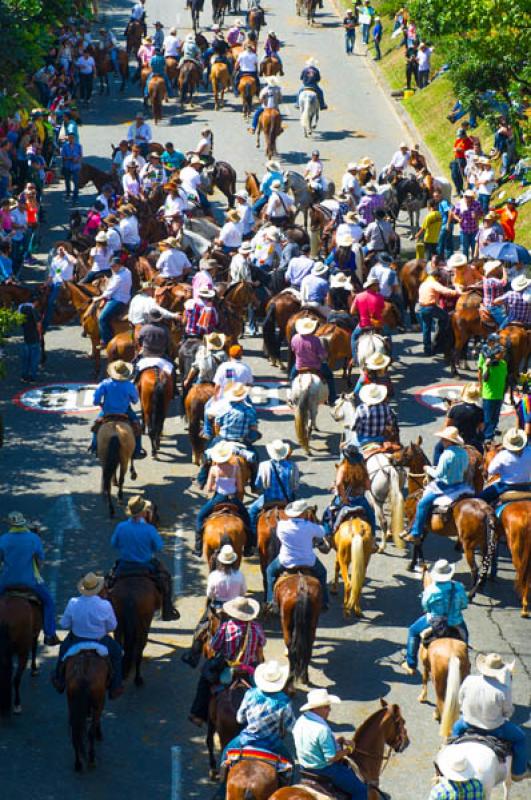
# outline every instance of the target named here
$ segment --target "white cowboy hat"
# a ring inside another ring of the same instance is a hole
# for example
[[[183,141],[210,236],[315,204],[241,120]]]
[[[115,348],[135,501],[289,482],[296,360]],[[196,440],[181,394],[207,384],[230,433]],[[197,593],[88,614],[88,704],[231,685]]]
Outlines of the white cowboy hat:
[[[242,383],[238,382],[235,382],[229,385],[228,385],[224,393],[224,398],[226,398],[229,402],[233,401],[238,402],[246,398],[249,392],[249,387]]]
[[[430,575],[434,581],[439,583],[443,582],[447,582],[451,580],[455,572],[455,565],[450,563],[445,559],[439,559],[435,563],[430,571]]]
[[[330,695],[326,689],[313,689],[308,693],[306,702],[300,709],[301,712],[308,711],[317,708],[329,706],[341,703],[340,697],[334,695]]]
[[[108,237],[106,233],[102,231],[98,232],[95,238],[95,242],[98,243],[107,243],[108,239]]]
[[[306,335],[314,333],[319,324],[319,320],[309,317],[304,317],[297,320],[295,324],[295,328],[297,333],[301,335]]]
[[[290,445],[286,442],[280,439],[276,439],[266,445],[267,452],[271,459],[279,461],[287,458],[291,450]]]
[[[510,428],[503,437],[502,441],[504,449],[505,449],[511,452],[519,452],[525,448],[527,444],[527,436],[524,430],[517,428]]]
[[[254,681],[258,689],[267,693],[272,693],[281,691],[286,684],[289,674],[290,669],[288,664],[282,666],[277,660],[271,660],[259,664],[255,670],[254,675]]]
[[[250,253],[254,250],[250,242],[246,241],[241,244],[241,245],[238,250],[239,253],[245,255]]]
[[[379,282],[378,278],[374,277],[372,278],[368,278],[363,284],[363,288],[366,289],[370,287],[375,285],[379,287]]]
[[[347,165],[346,171],[350,172],[351,171],[358,171],[359,167],[357,163],[355,162],[349,162]]]
[[[282,183],[278,178],[271,183],[271,188],[274,189],[282,189]]]
[[[442,774],[446,779],[461,782],[466,781],[475,776],[473,767],[469,760],[459,751],[454,750],[451,746],[444,748],[437,757],[436,762],[438,768]]]
[[[500,655],[496,653],[490,653],[486,655],[480,653],[476,658],[476,667],[481,674],[488,677],[501,678],[504,673],[508,668],[511,672],[514,666],[514,661],[509,663],[504,662]]]
[[[353,291],[353,286],[350,280],[346,274],[340,272],[332,276],[330,280],[330,288],[341,288],[349,291]]]
[[[300,499],[292,502],[287,505],[284,510],[287,516],[292,518],[301,516],[303,514],[311,508],[311,504],[309,500],[305,499]]]
[[[383,353],[376,352],[369,356],[366,360],[366,367],[370,370],[376,370],[383,369],[389,366],[391,362],[391,358],[387,355]]]
[[[446,441],[449,441],[455,444],[463,446],[465,444],[463,439],[459,434],[457,427],[453,426],[448,426],[440,431],[435,432],[434,435]]]
[[[13,511],[8,514],[8,521],[11,526],[16,527],[23,527],[27,526],[27,520],[21,512]]]
[[[317,68],[319,67],[319,63],[315,58],[311,57],[305,62],[305,66],[308,66]]]
[[[462,196],[474,199],[476,198],[476,192],[470,189],[467,189]]]
[[[221,464],[229,461],[233,455],[233,449],[230,443],[225,441],[221,441],[214,446],[210,451],[211,460],[215,463]]]
[[[324,275],[328,272],[328,266],[322,262],[315,262],[310,272],[315,276],[319,276]]]
[[[145,499],[140,495],[136,495],[129,499],[125,513],[129,516],[135,516],[151,508],[151,502]]]
[[[116,360],[108,365],[107,372],[109,376],[114,380],[121,381],[126,381],[131,379],[134,371],[132,365],[122,360]]]
[[[338,238],[336,243],[340,247],[351,247],[354,242],[353,238],[350,234],[346,233]]]
[[[103,588],[105,581],[104,576],[99,576],[92,572],[89,572],[78,582],[77,587],[80,594],[84,596],[93,596],[99,594]]]
[[[180,244],[178,240],[174,237],[169,237],[165,239],[161,241],[160,241],[158,246],[166,246],[172,249],[179,248]]]
[[[240,189],[235,193],[235,197],[238,198],[242,199],[246,201],[249,199],[249,195],[246,189]]]
[[[387,387],[379,384],[371,383],[365,385],[360,389],[359,396],[362,402],[367,405],[376,405],[382,402],[386,399],[388,392]]]
[[[206,334],[204,338],[206,345],[209,350],[222,350],[225,345],[226,338],[225,334],[216,332],[212,332],[211,334]]]
[[[275,172],[280,172],[281,170],[280,166],[278,162],[273,160],[271,160],[266,163],[266,168],[268,171]]]
[[[497,260],[490,260],[485,263],[483,268],[485,277],[487,276],[495,270],[501,266],[501,261]]]
[[[258,616],[260,609],[260,604],[255,599],[239,596],[223,604],[223,611],[228,615],[238,620],[246,622],[251,621]]]
[[[177,33],[177,28],[175,27],[171,27],[169,30],[169,34],[172,35],[176,35]]]
[[[518,292],[522,292],[526,290],[531,284],[531,280],[527,279],[524,275],[520,275],[513,279],[511,283],[511,290]]]
[[[409,149],[409,146],[403,140],[399,145],[399,149]]]
[[[202,166],[203,164],[200,157],[194,154],[191,158],[189,163],[191,166],[200,165]]]
[[[222,547],[217,557],[217,561],[223,564],[229,565],[233,563],[238,559],[238,555],[230,544],[226,544],[222,546]]]
[[[199,289],[198,294],[198,296],[204,299],[211,299],[215,297],[216,296],[216,292],[212,289],[206,287]]]
[[[461,399],[469,403],[477,405],[481,407],[481,391],[479,385],[472,383],[467,383],[463,388],[461,395]]]
[[[449,258],[447,262],[447,267],[454,268],[464,266],[468,263],[466,256],[460,253],[456,253]]]
[[[269,227],[265,233],[266,238],[271,241],[275,242],[279,242],[281,237],[280,230],[274,226]]]

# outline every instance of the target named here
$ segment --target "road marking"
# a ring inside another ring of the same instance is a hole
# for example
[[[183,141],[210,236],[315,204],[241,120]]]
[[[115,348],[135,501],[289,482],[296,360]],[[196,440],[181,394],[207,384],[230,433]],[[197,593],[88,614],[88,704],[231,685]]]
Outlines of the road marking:
[[[170,800],[182,800],[181,792],[182,782],[181,759],[181,746],[171,746],[171,796]]]
[[[442,383],[431,385],[423,388],[415,393],[415,400],[419,403],[431,409],[440,413],[446,413],[447,407],[445,400],[455,401],[460,399],[462,390],[466,383]],[[501,415],[504,416],[514,414],[514,410],[507,396],[502,408]]]
[[[59,573],[62,561],[65,535],[66,531],[77,531],[82,530],[82,524],[73,499],[70,493],[66,493],[58,498],[45,516],[46,526],[53,533],[53,545],[51,557],[47,562],[49,577],[47,584],[54,601],[57,601],[57,592]]]
[[[68,382],[58,384],[54,383],[31,388],[20,392],[11,401],[27,411],[42,413],[67,414],[83,414],[92,413],[100,409],[93,404],[93,392],[97,385]]]
[[[183,572],[182,567],[184,544],[184,530],[180,527],[176,527],[174,536],[173,559],[173,592],[175,597],[180,596],[183,592]]]

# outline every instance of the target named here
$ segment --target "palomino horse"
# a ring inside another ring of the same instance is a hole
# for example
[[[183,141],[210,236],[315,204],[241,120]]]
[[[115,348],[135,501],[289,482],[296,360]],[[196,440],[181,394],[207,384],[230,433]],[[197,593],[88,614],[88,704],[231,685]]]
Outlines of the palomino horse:
[[[151,78],[149,83],[148,94],[152,110],[152,114],[154,123],[156,126],[162,120],[163,112],[162,104],[167,97],[167,93],[165,81],[163,76],[156,75]]]
[[[215,110],[219,110],[224,105],[225,99],[225,92],[230,89],[230,78],[228,68],[226,64],[222,62],[215,62],[212,66],[210,76],[214,98],[214,106]]]
[[[371,527],[366,521],[357,517],[351,517],[340,524],[333,537],[334,546],[336,551],[335,574],[332,592],[337,593],[339,575],[340,571],[344,585],[343,613],[346,619],[354,612],[357,616],[361,616],[360,597],[368,565],[373,549],[373,539]],[[351,574],[349,579],[349,565],[351,569]]]
[[[256,131],[256,147],[260,148],[260,134],[262,131],[264,135],[266,154],[267,158],[270,159],[277,155],[276,142],[277,138],[282,132],[282,124],[280,112],[277,108],[266,108],[260,116],[258,125]]]
[[[253,98],[257,93],[256,81],[253,75],[244,75],[239,79],[238,92],[242,100],[242,112],[245,120],[249,120],[252,110]]]
[[[322,381],[319,375],[311,373],[300,373],[292,380],[290,391],[291,402],[294,410],[295,434],[298,442],[306,454],[310,455],[310,439],[312,431],[317,429],[317,414],[319,405],[327,402],[328,396],[328,388],[326,383]]]
[[[194,61],[185,61],[180,68],[178,79],[178,84],[181,107],[183,109],[187,98],[188,98],[190,106],[193,107],[193,95],[200,83],[202,78],[199,66]]]
[[[310,663],[318,619],[322,603],[322,590],[318,579],[312,575],[305,574],[300,571],[294,574],[281,575],[276,582],[274,590],[274,596],[279,608],[283,637],[288,653],[291,677],[306,684],[309,682],[308,668]]]
[[[12,709],[15,714],[21,714],[20,683],[31,652],[31,676],[38,675],[36,659],[37,643],[42,624],[42,609],[36,598],[30,599],[31,595],[30,591],[24,587],[20,587],[20,592],[15,589],[0,598],[0,716],[8,716]],[[13,659],[17,656],[17,668],[13,679]],[[14,704],[12,705],[14,693]]]
[[[161,608],[161,595],[152,578],[146,575],[135,575],[131,574],[118,578],[109,593],[109,597],[116,615],[118,625],[116,630],[115,637],[122,647],[124,652],[123,663],[123,675],[125,680],[134,667],[135,671],[134,683],[139,687],[145,683],[141,675],[141,664],[144,650],[147,643],[150,626],[155,612]]]
[[[409,746],[409,738],[399,704],[388,705],[382,697],[380,701],[382,707],[372,714],[357,728],[353,738],[345,744],[346,749],[352,749],[346,763],[351,759],[368,786],[367,800],[381,800],[382,795],[378,789],[380,776],[389,758],[385,756],[386,746],[390,752],[401,753]],[[317,783],[312,783],[309,790],[302,784],[279,789],[268,800],[314,800],[317,791],[323,791]]]
[[[213,564],[213,557],[221,548],[225,544],[231,544],[238,557],[236,565],[240,564],[247,537],[247,534],[243,520],[237,513],[235,507],[229,503],[219,504],[212,513],[205,521],[203,529],[203,554],[208,565]]]
[[[188,430],[192,451],[192,459],[193,463],[199,466],[206,444],[201,434],[203,425],[205,404],[215,395],[215,388],[214,384],[200,383],[192,386],[184,398],[184,403],[185,413],[188,424]]]
[[[130,465],[130,478],[135,481],[137,474],[134,467],[133,455],[135,448],[135,439],[131,425],[127,419],[109,419],[102,422],[97,433],[97,454],[102,467],[102,492],[107,499],[110,517],[114,516],[115,511],[112,499],[112,483],[118,484],[118,500],[123,500],[123,485],[128,465]],[[119,475],[118,480],[116,475],[119,468]]]
[[[151,442],[153,458],[156,458],[160,446],[163,429],[169,405],[173,396],[173,385],[172,378],[167,372],[154,368],[149,368],[142,371],[137,383],[142,412],[143,433],[147,424],[148,435]]]
[[[92,650],[84,650],[67,659],[65,673],[66,692],[67,698],[72,742],[75,754],[75,771],[82,771],[84,763],[87,759],[86,746],[88,723],[88,767],[95,767],[95,740],[101,741],[103,737],[101,729],[101,717],[104,709],[106,688],[109,676],[109,670],[107,660],[98,655]]]
[[[299,97],[300,119],[300,123],[303,129],[305,138],[311,137],[313,132],[317,127],[319,120],[319,101],[316,93],[312,89],[301,92]]]

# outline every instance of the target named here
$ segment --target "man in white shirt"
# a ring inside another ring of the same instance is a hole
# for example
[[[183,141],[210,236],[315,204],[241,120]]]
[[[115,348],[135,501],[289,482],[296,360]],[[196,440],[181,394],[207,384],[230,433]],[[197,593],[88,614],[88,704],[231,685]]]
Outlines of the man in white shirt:
[[[100,216],[102,220],[110,214],[111,210],[109,206],[113,193],[113,187],[108,184],[102,188],[102,192],[97,196],[96,200],[100,202],[103,206],[103,208],[100,212]]]
[[[238,343],[229,347],[229,360],[225,361],[219,365],[214,376],[214,383],[217,388],[221,389],[221,395],[227,384],[235,382],[241,383],[248,386],[252,386],[254,382],[254,378],[252,370],[249,366],[242,361],[243,349]]]
[[[126,154],[123,159],[122,166],[122,172],[124,172],[127,168],[130,163],[135,162],[140,170],[146,165],[146,159],[142,156],[140,146],[134,143],[131,148],[131,152]]]
[[[256,94],[260,95],[260,85],[258,77],[258,58],[251,44],[246,44],[242,52],[238,55],[234,71],[233,82],[234,93],[237,98],[238,96],[239,79],[244,75],[254,75],[256,83]]]
[[[300,286],[304,277],[310,273],[315,262],[309,255],[311,249],[310,245],[306,244],[300,247],[300,255],[290,259],[285,275],[285,279],[286,283],[296,290],[300,290]]]
[[[311,159],[307,164],[304,172],[304,176],[311,189],[313,189],[317,196],[320,197],[325,188],[323,173],[323,165],[320,159],[320,154],[318,150],[314,150],[311,155]]]
[[[311,508],[311,503],[307,500],[295,500],[287,505],[284,511],[288,519],[279,521],[277,525],[277,536],[281,544],[279,555],[267,566],[267,596],[266,601],[271,609],[273,598],[273,590],[276,579],[286,568],[303,567],[311,568],[320,582],[322,589],[322,611],[326,611],[328,607],[328,594],[326,568],[316,556],[313,549],[313,543],[315,539],[322,540],[325,536],[325,530],[321,525],[310,521],[304,516]]]
[[[93,85],[93,81],[96,70],[95,59],[89,54],[88,50],[84,50],[83,54],[76,60],[75,65],[79,73],[80,91],[80,100],[84,105],[88,105],[92,95]]]
[[[122,649],[116,640],[109,635],[117,626],[117,621],[111,602],[99,596],[104,588],[104,578],[89,571],[78,583],[79,596],[69,600],[61,620],[61,626],[69,632],[62,642],[60,647],[55,671],[52,682],[57,691],[64,692],[65,686],[65,657],[70,649],[77,645],[83,650],[83,643],[90,643],[92,650],[96,642],[100,647],[99,654],[104,657],[106,648],[112,666],[109,690],[109,699],[115,699],[123,693],[122,666]]]
[[[98,321],[100,337],[103,346],[107,345],[113,337],[112,324],[113,319],[125,313],[131,297],[132,277],[130,270],[123,266],[119,258],[113,258],[111,261],[111,267],[112,275],[102,295],[95,298],[94,302],[98,303],[103,299],[105,303],[103,308],[100,313]]]
[[[402,172],[406,169],[409,163],[411,155],[410,150],[406,143],[402,142],[399,146],[399,148],[394,154],[389,165],[389,169],[393,169],[397,171]]]
[[[242,243],[242,234],[243,230],[239,215],[236,210],[230,210],[226,213],[227,221],[221,229],[215,243],[222,248],[223,252],[227,254],[235,253]]]
[[[181,54],[182,42],[178,37],[176,28],[172,27],[164,40],[163,47],[165,58],[174,58],[179,59]]]
[[[147,323],[149,313],[154,310],[158,311],[163,318],[169,320],[178,318],[180,314],[169,311],[158,304],[153,296],[155,290],[151,283],[146,282],[141,285],[141,289],[131,300],[128,311],[128,320],[133,326],[140,325]]]
[[[164,204],[161,209],[165,219],[168,224],[177,216],[182,216],[190,207],[186,190],[182,187],[180,179],[174,179],[163,187],[167,192]]]
[[[251,271],[251,255],[253,250],[252,245],[248,242],[243,242],[238,251],[232,258],[230,266],[230,283],[235,284],[241,282],[251,282],[252,278]]]
[[[169,279],[175,281],[183,279],[191,270],[192,266],[186,254],[180,248],[178,240],[172,236],[158,243],[159,249],[162,251],[156,263],[156,268],[162,278]]]
[[[428,85],[431,62],[431,56],[434,48],[429,48],[424,42],[420,42],[417,54],[418,70],[418,77],[417,81],[419,89],[423,89]]]
[[[143,156],[147,156],[149,143],[152,141],[152,133],[150,125],[144,121],[144,115],[140,112],[136,114],[135,121],[129,126],[127,137],[128,141],[138,145]]]
[[[347,165],[347,169],[342,178],[341,192],[349,198],[356,206],[361,197],[361,187],[357,178],[358,172],[358,165],[354,162],[352,162]]]
[[[182,168],[180,172],[180,179],[184,190],[190,194],[196,195],[202,208],[207,215],[211,213],[210,204],[206,196],[201,190],[202,179],[201,172],[204,165],[198,155],[193,155],[188,166]]]
[[[136,216],[134,207],[128,204],[121,206],[119,210],[120,220],[119,229],[123,247],[131,252],[135,252],[141,241],[139,231],[138,221]]]
[[[235,209],[239,216],[242,226],[242,236],[243,240],[252,238],[254,231],[254,218],[251,206],[249,204],[249,196],[247,191],[244,189],[238,191],[235,195]]]
[[[353,244],[359,243],[363,237],[364,233],[364,230],[360,224],[358,215],[354,211],[349,211],[344,215],[342,223],[336,228],[336,242],[346,236],[350,236],[353,240]]]
[[[121,249],[122,245],[122,241],[119,229],[119,218],[113,213],[106,216],[103,225],[104,229],[107,235],[107,247],[112,255],[117,254]]]
[[[274,226],[280,227],[289,222],[291,209],[294,207],[294,201],[286,192],[282,191],[282,182],[276,179],[271,185],[271,194],[267,202],[266,211],[266,216]]]
[[[50,289],[47,300],[46,309],[42,325],[44,333],[48,329],[52,319],[58,295],[65,281],[72,281],[74,277],[74,267],[76,263],[76,257],[67,252],[63,246],[59,245],[50,265],[48,278],[46,282]]]

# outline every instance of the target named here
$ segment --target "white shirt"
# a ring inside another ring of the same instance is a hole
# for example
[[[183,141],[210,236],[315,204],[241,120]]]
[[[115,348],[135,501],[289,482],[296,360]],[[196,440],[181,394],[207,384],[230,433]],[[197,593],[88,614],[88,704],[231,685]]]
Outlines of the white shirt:
[[[224,246],[232,248],[241,247],[243,231],[242,230],[242,224],[229,221],[230,222],[225,223],[221,229],[218,237]]]
[[[81,596],[70,599],[61,619],[61,627],[71,630],[77,637],[94,640],[98,640],[117,628],[117,620],[111,603],[97,595],[92,596]]]
[[[185,211],[189,209],[189,205],[185,190],[179,189],[175,197],[168,195],[165,200],[163,208],[164,210],[164,216],[168,217],[172,217],[177,214],[181,215]]]
[[[273,190],[267,204],[266,214],[271,217],[283,217],[287,215],[290,209],[294,204],[292,198],[286,193],[279,190]]]
[[[315,161],[310,159],[306,166],[306,172],[312,180],[317,178],[321,176],[323,171],[323,166],[320,160]]]
[[[102,294],[103,297],[109,300],[112,299],[121,303],[128,304],[131,298],[132,276],[130,270],[125,267],[121,267],[118,271],[114,272],[110,278],[106,288]]]
[[[140,243],[139,227],[137,218],[133,214],[133,216],[123,218],[119,224],[119,228],[123,243],[126,245],[135,246]]]
[[[114,253],[121,249],[121,236],[116,228],[108,228],[107,233],[107,246],[110,251]]]
[[[188,166],[182,169],[180,173],[180,179],[181,179],[183,188],[188,192],[195,194],[200,187],[201,183],[201,174],[194,168],[196,167]]]
[[[324,535],[324,529],[318,524],[299,518],[278,521],[277,527],[277,535],[281,545],[279,555],[279,559],[282,565],[287,568],[302,566],[312,567],[315,563],[316,558],[313,548],[313,539],[322,539]]]
[[[251,280],[250,260],[243,255],[237,252],[232,258],[230,266],[230,280],[231,284],[235,284],[241,281],[250,282]]]
[[[175,249],[170,249],[163,252],[159,257],[156,264],[156,269],[159,270],[161,276],[167,278],[180,278],[184,273],[185,269],[191,269],[191,264],[187,256],[183,251]]]
[[[148,124],[144,122],[138,127],[135,121],[129,128],[127,136],[128,141],[133,141],[138,144],[151,142],[152,138],[152,133],[151,128]]]
[[[363,236],[363,230],[359,224],[355,223],[348,223],[344,222],[339,225],[336,231],[336,241],[342,237],[348,234],[353,238],[354,242],[359,243]]]
[[[131,196],[138,197],[140,194],[140,186],[139,179],[128,173],[126,173],[122,179],[123,190],[126,195]]]
[[[169,319],[174,318],[174,314],[156,303],[155,299],[145,294],[139,293],[134,296],[131,301],[128,312],[128,319],[131,324],[136,325],[146,323],[150,311],[154,310],[158,310],[164,318]]]
[[[417,55],[418,65],[418,71],[426,71],[430,69],[430,61],[432,52],[432,48],[419,48]]]
[[[209,574],[207,582],[207,591],[206,589],[207,598],[221,602],[226,602],[240,596],[244,596],[247,590],[245,578],[240,570],[231,571],[227,573],[221,570],[217,569]]]
[[[252,210],[251,206],[246,203],[236,204],[236,211],[240,217],[241,222],[243,231],[243,235],[246,235],[253,231],[254,227],[254,219]]]
[[[56,255],[52,260],[50,267],[50,276],[54,285],[61,284],[65,281],[72,281],[74,272],[75,258],[66,254],[63,256]]]
[[[95,70],[95,62],[92,56],[84,57],[86,56],[81,56],[75,62],[81,74],[86,75],[92,74]]]
[[[212,138],[209,134],[209,136],[205,136],[200,139],[195,152],[199,155],[207,156],[212,154]]]
[[[254,378],[252,370],[248,365],[237,359],[231,359],[219,365],[214,376],[214,383],[224,389],[227,383],[234,381],[251,386],[254,382]]]
[[[110,265],[111,252],[107,245],[104,247],[96,246],[90,249],[90,255],[93,261],[90,271],[97,272],[109,269]]]
[[[506,686],[493,678],[477,675],[466,677],[459,690],[459,700],[464,721],[471,725],[487,730],[493,730],[497,728],[510,718],[513,712],[511,685]]]
[[[21,211],[18,207],[16,207],[10,212],[10,216],[14,225],[19,226],[21,229],[14,231],[12,238],[15,241],[20,241],[24,236],[24,234],[28,226],[27,219],[25,211]]]
[[[241,72],[256,72],[258,68],[258,60],[257,55],[253,51],[249,51],[245,50],[238,55],[237,62]]]
[[[140,154],[136,155],[129,153],[123,158],[121,171],[124,172],[129,164],[134,161],[137,165],[140,171],[145,165],[146,161]]]
[[[163,43],[164,55],[167,57],[178,57],[182,46],[182,42],[176,35],[168,34],[165,38]]]
[[[346,172],[343,176],[341,189],[342,193],[347,194],[351,194],[357,199],[361,198],[361,188],[358,180],[354,174],[353,176],[350,172]]]
[[[486,195],[490,196],[497,186],[494,175],[494,171],[491,169],[481,169],[479,172],[477,177],[478,193],[482,195]]]
[[[399,148],[392,157],[390,165],[398,170],[404,170],[409,163],[410,159],[410,152],[403,153]]]

